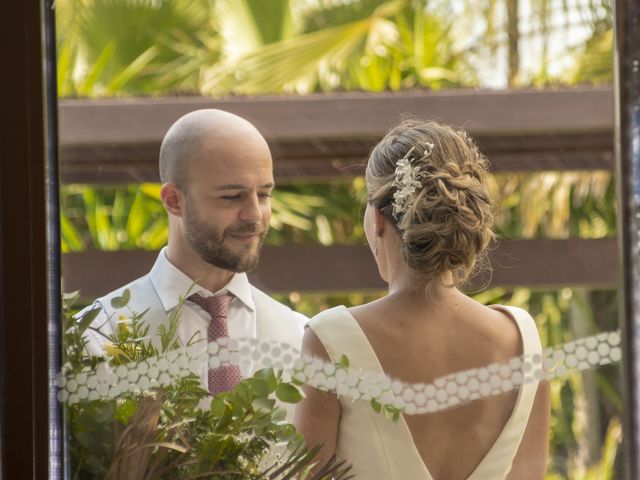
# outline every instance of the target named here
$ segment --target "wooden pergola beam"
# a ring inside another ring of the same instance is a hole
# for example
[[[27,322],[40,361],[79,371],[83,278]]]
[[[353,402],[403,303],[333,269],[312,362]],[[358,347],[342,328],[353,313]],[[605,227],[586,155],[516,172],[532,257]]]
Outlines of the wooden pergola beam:
[[[562,240],[502,240],[491,256],[492,273],[484,272],[474,278],[469,290],[499,286],[506,287],[525,286],[535,288],[557,288],[567,286],[578,286],[598,288],[611,288],[616,284],[617,264],[616,238],[595,239],[572,239]],[[273,292],[344,291],[385,289],[385,285],[380,278],[368,247],[364,246],[342,246],[291,245],[279,247],[264,247],[258,270],[250,275],[253,283],[267,291]],[[96,298],[148,272],[158,252],[148,251],[93,251],[64,254],[62,259],[63,273],[63,290],[68,291],[81,290],[84,298]],[[96,275],[96,272],[109,272],[109,275]]]
[[[91,183],[157,181],[157,157],[161,140],[170,125],[183,114],[202,108],[218,108],[238,114],[252,121],[266,137],[273,151],[276,178],[283,181],[357,174],[375,142],[405,114],[438,120],[448,124],[463,127],[476,137],[495,171],[570,170],[612,169],[613,93],[610,87],[581,87],[561,90],[523,90],[489,91],[465,90],[366,93],[318,94],[314,95],[215,99],[198,97],[85,100],[60,100],[61,170],[63,181]]]

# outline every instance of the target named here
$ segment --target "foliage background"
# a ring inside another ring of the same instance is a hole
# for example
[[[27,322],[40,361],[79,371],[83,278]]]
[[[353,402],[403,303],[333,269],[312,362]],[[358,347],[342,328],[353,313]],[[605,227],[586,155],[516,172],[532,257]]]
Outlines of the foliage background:
[[[455,1],[309,0],[60,0],[56,3],[58,27],[58,81],[60,97],[148,96],[153,95],[249,95],[353,90],[376,91],[409,89],[555,87],[560,85],[611,84],[611,5],[603,0],[459,0]],[[614,180],[610,171],[591,172],[543,172],[492,176],[490,185],[495,204],[497,231],[504,238],[600,238],[615,235],[616,218]],[[573,374],[553,382],[549,479],[617,478],[621,404],[618,367],[608,367],[581,374]],[[155,184],[110,186],[63,185],[61,197],[62,247],[64,252],[88,249],[159,249],[167,240],[167,223]],[[363,244],[364,237],[361,225],[363,178],[280,185],[273,198],[274,215],[267,243]],[[547,291],[492,289],[475,295],[481,302],[514,304],[528,310],[535,316],[545,345],[553,345],[598,331],[616,329],[616,292],[575,288]],[[289,292],[278,297],[308,315],[337,304],[354,305],[380,296],[384,292]]]

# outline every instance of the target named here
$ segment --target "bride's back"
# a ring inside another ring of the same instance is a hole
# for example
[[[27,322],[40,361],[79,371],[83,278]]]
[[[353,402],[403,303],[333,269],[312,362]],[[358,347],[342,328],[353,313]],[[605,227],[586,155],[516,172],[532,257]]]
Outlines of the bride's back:
[[[498,310],[487,308],[463,295],[453,288],[445,297],[437,301],[427,301],[419,295],[391,295],[374,303],[351,309],[352,314],[361,327],[388,377],[411,383],[429,383],[448,374],[503,362],[522,353],[522,344],[519,331],[514,321]],[[436,479],[448,479],[467,478],[494,444],[514,409],[518,391],[476,400],[465,405],[438,412],[419,415],[404,415],[416,447],[424,463]]]
[[[523,340],[519,332],[522,327],[527,354],[541,349],[533,320],[526,314],[513,320],[503,312],[482,306],[455,288],[465,283],[493,241],[491,205],[487,189],[487,162],[473,141],[464,133],[436,123],[408,120],[391,130],[372,151],[365,171],[368,197],[363,227],[381,276],[389,285],[389,294],[378,301],[346,311],[329,311],[313,318],[302,345],[304,351],[335,362],[340,353],[352,354],[360,363],[354,362],[354,368],[380,368],[389,376],[411,383],[429,383],[448,374],[501,362],[522,354]],[[354,461],[355,472],[366,472],[365,478],[429,478],[453,480],[467,478],[471,473],[474,480],[504,478],[514,460],[513,478],[540,478],[544,472],[548,396],[534,381],[516,391],[480,399],[452,409],[420,415],[410,415],[394,430],[363,413],[361,404],[353,404],[306,389],[308,399],[299,406],[300,427],[308,441],[326,444],[325,455],[337,452]],[[368,457],[374,455],[351,447],[355,441],[364,442],[368,449],[380,452],[388,471]],[[521,455],[536,457],[536,464],[520,461]],[[499,437],[495,450],[486,455]],[[411,466],[412,476],[404,474]],[[415,462],[418,453],[423,462]]]

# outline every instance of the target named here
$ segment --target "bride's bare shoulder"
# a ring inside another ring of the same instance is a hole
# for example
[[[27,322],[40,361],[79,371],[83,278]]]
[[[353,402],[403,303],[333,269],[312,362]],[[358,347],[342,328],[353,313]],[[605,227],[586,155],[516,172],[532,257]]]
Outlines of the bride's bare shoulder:
[[[503,358],[522,354],[522,340],[520,330],[515,319],[507,308],[498,305],[488,306],[483,305],[474,301],[475,305],[471,309],[475,314],[464,315],[468,328],[469,326],[473,336],[482,340],[478,346],[484,343],[492,345],[497,356]]]
[[[349,307],[348,310],[354,317],[358,318],[363,316],[366,317],[371,315],[375,315],[381,312],[381,308],[382,308],[385,302],[386,297],[381,298],[371,302],[355,306]]]

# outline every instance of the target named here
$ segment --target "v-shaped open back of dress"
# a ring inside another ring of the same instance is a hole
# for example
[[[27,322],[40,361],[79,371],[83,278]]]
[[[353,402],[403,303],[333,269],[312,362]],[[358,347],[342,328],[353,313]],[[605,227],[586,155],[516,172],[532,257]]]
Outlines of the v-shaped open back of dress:
[[[336,454],[352,464],[356,478],[370,480],[434,480],[417,449],[408,426],[403,417],[395,424],[382,415],[374,412],[369,402],[361,400],[353,401],[349,398],[340,398],[341,414]],[[319,339],[333,362],[338,362],[343,353],[349,358],[350,368],[360,369],[367,372],[384,373],[380,363],[366,336],[355,319],[345,307],[341,306],[323,312],[315,317],[308,324]],[[497,439],[489,451],[482,459],[467,480],[496,480],[505,478],[510,470],[524,433],[536,394],[538,382],[529,382],[520,387],[517,400],[511,415]],[[496,305],[492,307],[505,312],[514,319],[519,329],[523,343],[523,356],[541,354],[541,345],[534,321],[527,312],[519,308]]]

